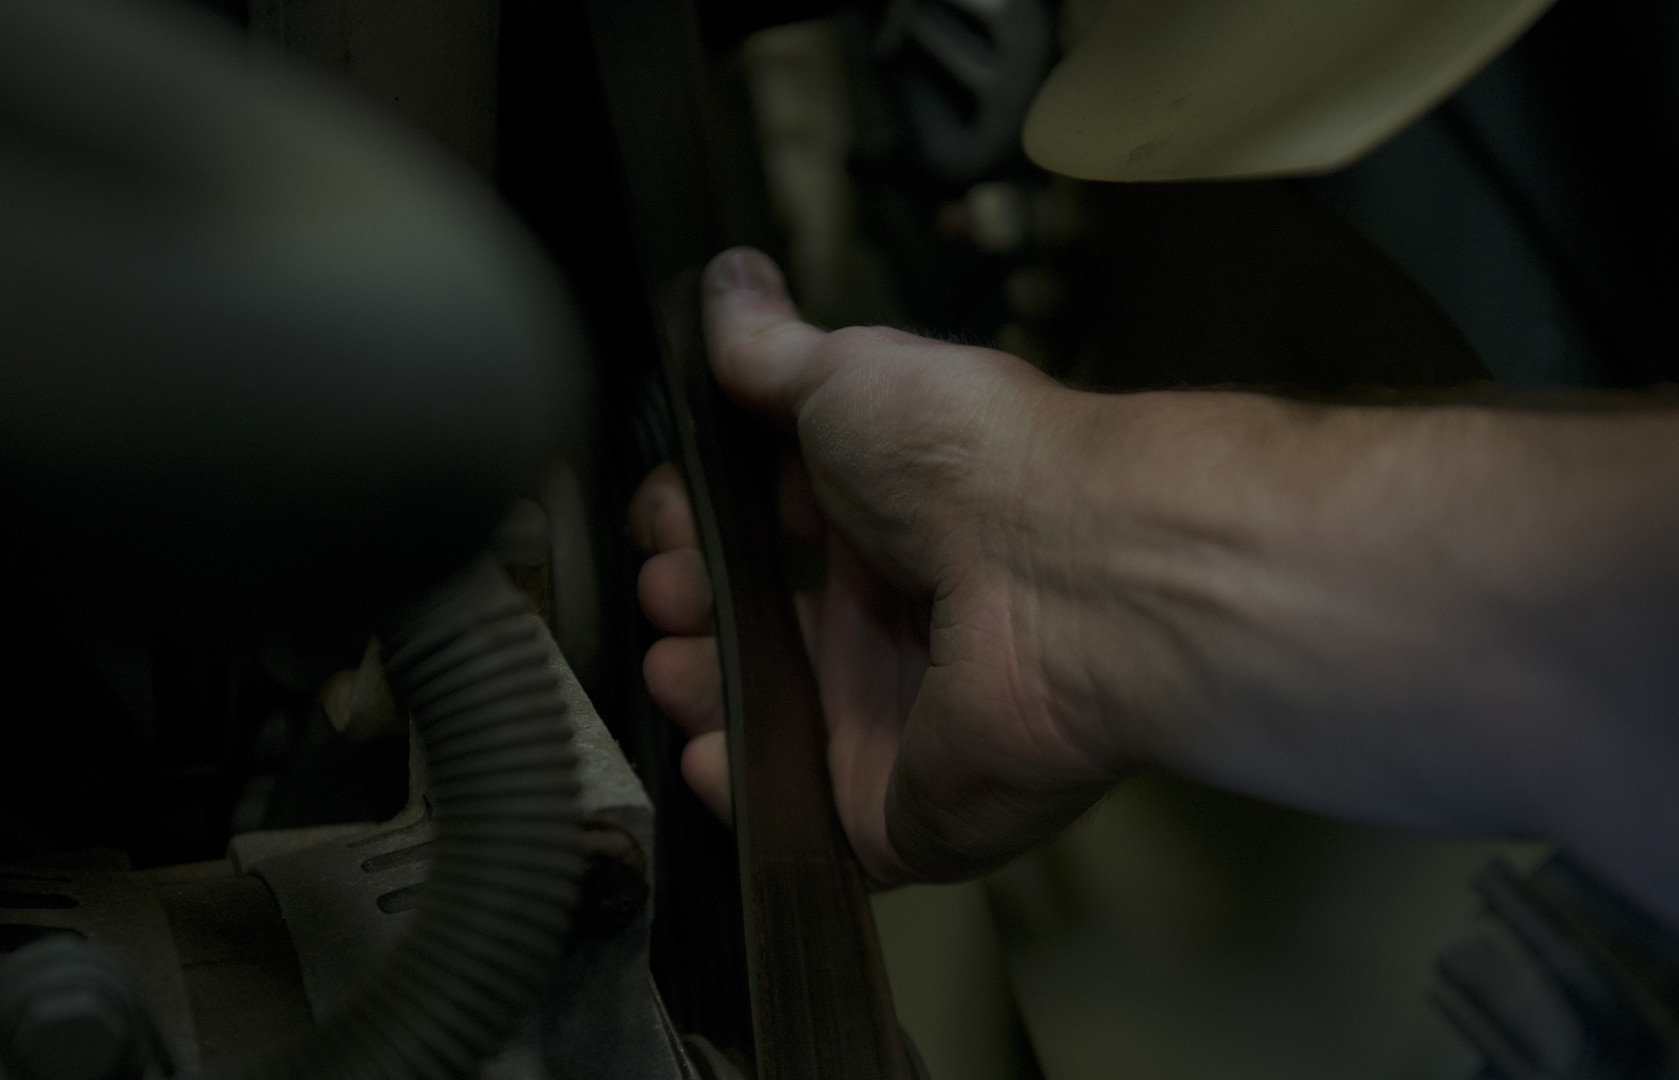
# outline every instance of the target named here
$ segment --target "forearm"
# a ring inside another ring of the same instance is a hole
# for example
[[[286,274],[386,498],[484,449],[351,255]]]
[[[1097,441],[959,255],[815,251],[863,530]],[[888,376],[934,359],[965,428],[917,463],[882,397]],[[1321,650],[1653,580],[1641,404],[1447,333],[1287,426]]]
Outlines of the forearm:
[[[883,877],[970,874],[1020,852],[1081,812],[1128,767],[1149,763],[1284,802],[1362,819],[1471,831],[1544,834],[1567,844],[1672,918],[1679,918],[1679,785],[1669,781],[1679,762],[1679,682],[1666,653],[1679,635],[1679,411],[1566,415],[1463,408],[1326,408],[1223,392],[1104,396],[1069,392],[1012,356],[869,328],[826,334],[797,320],[773,266],[759,254],[724,254],[707,271],[707,337],[714,370],[730,394],[797,431],[815,497],[839,546],[812,633],[841,822],[866,864]],[[691,695],[692,712],[714,715],[715,691]]]
[[[1679,636],[1679,413],[1544,414],[1482,409],[1344,409],[1303,406],[1251,395],[1202,393],[1079,398],[1061,449],[1082,463],[1055,495],[1063,510],[1036,509],[1038,559],[1032,572],[1044,596],[1045,669],[1069,708],[1100,717],[1115,758],[1150,761],[1255,793],[1348,816],[1438,827],[1547,834],[1612,867],[1649,896],[1655,874],[1637,843],[1678,818],[1679,684],[1668,655]]]

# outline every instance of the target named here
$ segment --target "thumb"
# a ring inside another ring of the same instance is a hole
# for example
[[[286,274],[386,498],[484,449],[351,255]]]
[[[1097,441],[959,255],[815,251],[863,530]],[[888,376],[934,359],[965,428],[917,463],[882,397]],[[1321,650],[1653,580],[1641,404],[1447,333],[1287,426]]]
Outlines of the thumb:
[[[712,367],[722,387],[743,406],[771,414],[777,421],[791,425],[801,402],[825,377],[818,348],[827,335],[801,320],[787,293],[782,275],[772,260],[757,250],[741,247],[728,250],[715,257],[704,271],[703,286],[705,334]]]

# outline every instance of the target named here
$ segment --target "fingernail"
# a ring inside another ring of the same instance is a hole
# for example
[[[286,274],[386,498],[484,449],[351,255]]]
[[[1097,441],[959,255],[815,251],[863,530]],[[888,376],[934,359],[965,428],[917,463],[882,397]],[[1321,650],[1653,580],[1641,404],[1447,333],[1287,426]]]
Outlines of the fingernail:
[[[707,276],[714,292],[741,290],[760,293],[778,294],[782,291],[781,276],[773,261],[761,252],[751,248],[740,247],[728,250],[713,260]]]

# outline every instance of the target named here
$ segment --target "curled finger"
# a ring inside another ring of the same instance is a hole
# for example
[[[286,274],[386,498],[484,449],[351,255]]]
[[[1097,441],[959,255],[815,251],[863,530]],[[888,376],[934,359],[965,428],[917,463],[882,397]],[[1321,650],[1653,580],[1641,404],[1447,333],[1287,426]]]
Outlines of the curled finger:
[[[650,647],[644,659],[643,674],[650,695],[656,705],[689,736],[720,730],[724,725],[721,678],[715,638],[708,637],[672,637],[659,640]]]
[[[630,500],[628,517],[631,535],[640,550],[651,554],[698,546],[698,539],[686,486],[678,469],[673,463],[665,462],[653,469],[643,481]]]
[[[715,731],[692,738],[684,749],[681,760],[681,771],[686,782],[705,806],[724,824],[732,826],[732,800],[726,738],[723,731]]]
[[[649,622],[665,633],[689,636],[709,634],[712,627],[712,593],[703,558],[697,548],[683,548],[654,555],[643,564],[637,583],[638,601]]]

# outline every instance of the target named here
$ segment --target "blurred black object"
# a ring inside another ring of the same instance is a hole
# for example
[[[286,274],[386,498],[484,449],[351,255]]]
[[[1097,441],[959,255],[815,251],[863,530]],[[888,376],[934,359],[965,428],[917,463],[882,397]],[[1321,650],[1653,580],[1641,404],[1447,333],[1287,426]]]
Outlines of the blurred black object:
[[[1052,0],[700,0],[695,6],[707,46],[718,51],[729,49],[754,32],[778,25],[845,12],[867,34],[872,62],[888,96],[902,164],[921,182],[947,194],[957,192],[1007,166],[1024,163],[1018,137],[1028,106],[1056,56],[1054,32],[1058,3]]]
[[[927,184],[952,194],[996,173],[1005,164],[1021,160],[1020,131],[1028,108],[1055,57],[1054,40],[1055,7],[1047,0],[889,0],[874,47],[905,136],[908,158]]]
[[[1631,388],[1679,380],[1679,321],[1672,316],[1679,275],[1672,253],[1679,239],[1679,68],[1679,7],[1666,0],[1561,0],[1512,47],[1441,106],[1348,170],[1304,183],[1322,201],[1379,246],[1443,306],[1502,384],[1525,386],[1584,385]]]
[[[766,28],[828,15],[847,7],[877,8],[887,0],[863,0],[861,4],[849,3],[845,0],[697,0],[695,7],[703,37],[708,47],[720,50],[730,48],[752,33]]]
[[[1679,935],[1566,857],[1557,856],[1525,878],[1500,861],[1489,866],[1475,883],[1486,906],[1483,914],[1442,952],[1433,993],[1436,1004],[1488,1061],[1483,1080],[1654,1080],[1679,1075]]]
[[[562,287],[510,218],[454,170],[291,73],[283,80],[183,11],[81,2],[0,7],[0,500],[10,524],[0,544],[0,577],[103,603],[119,598],[243,614],[322,610],[368,615],[452,570],[484,543],[498,516],[550,460],[582,356]]]
[[[134,984],[113,957],[74,934],[60,933],[38,940],[14,952],[0,967],[0,1061],[11,1080],[139,1080],[159,1068],[172,1072],[166,1052]]]

